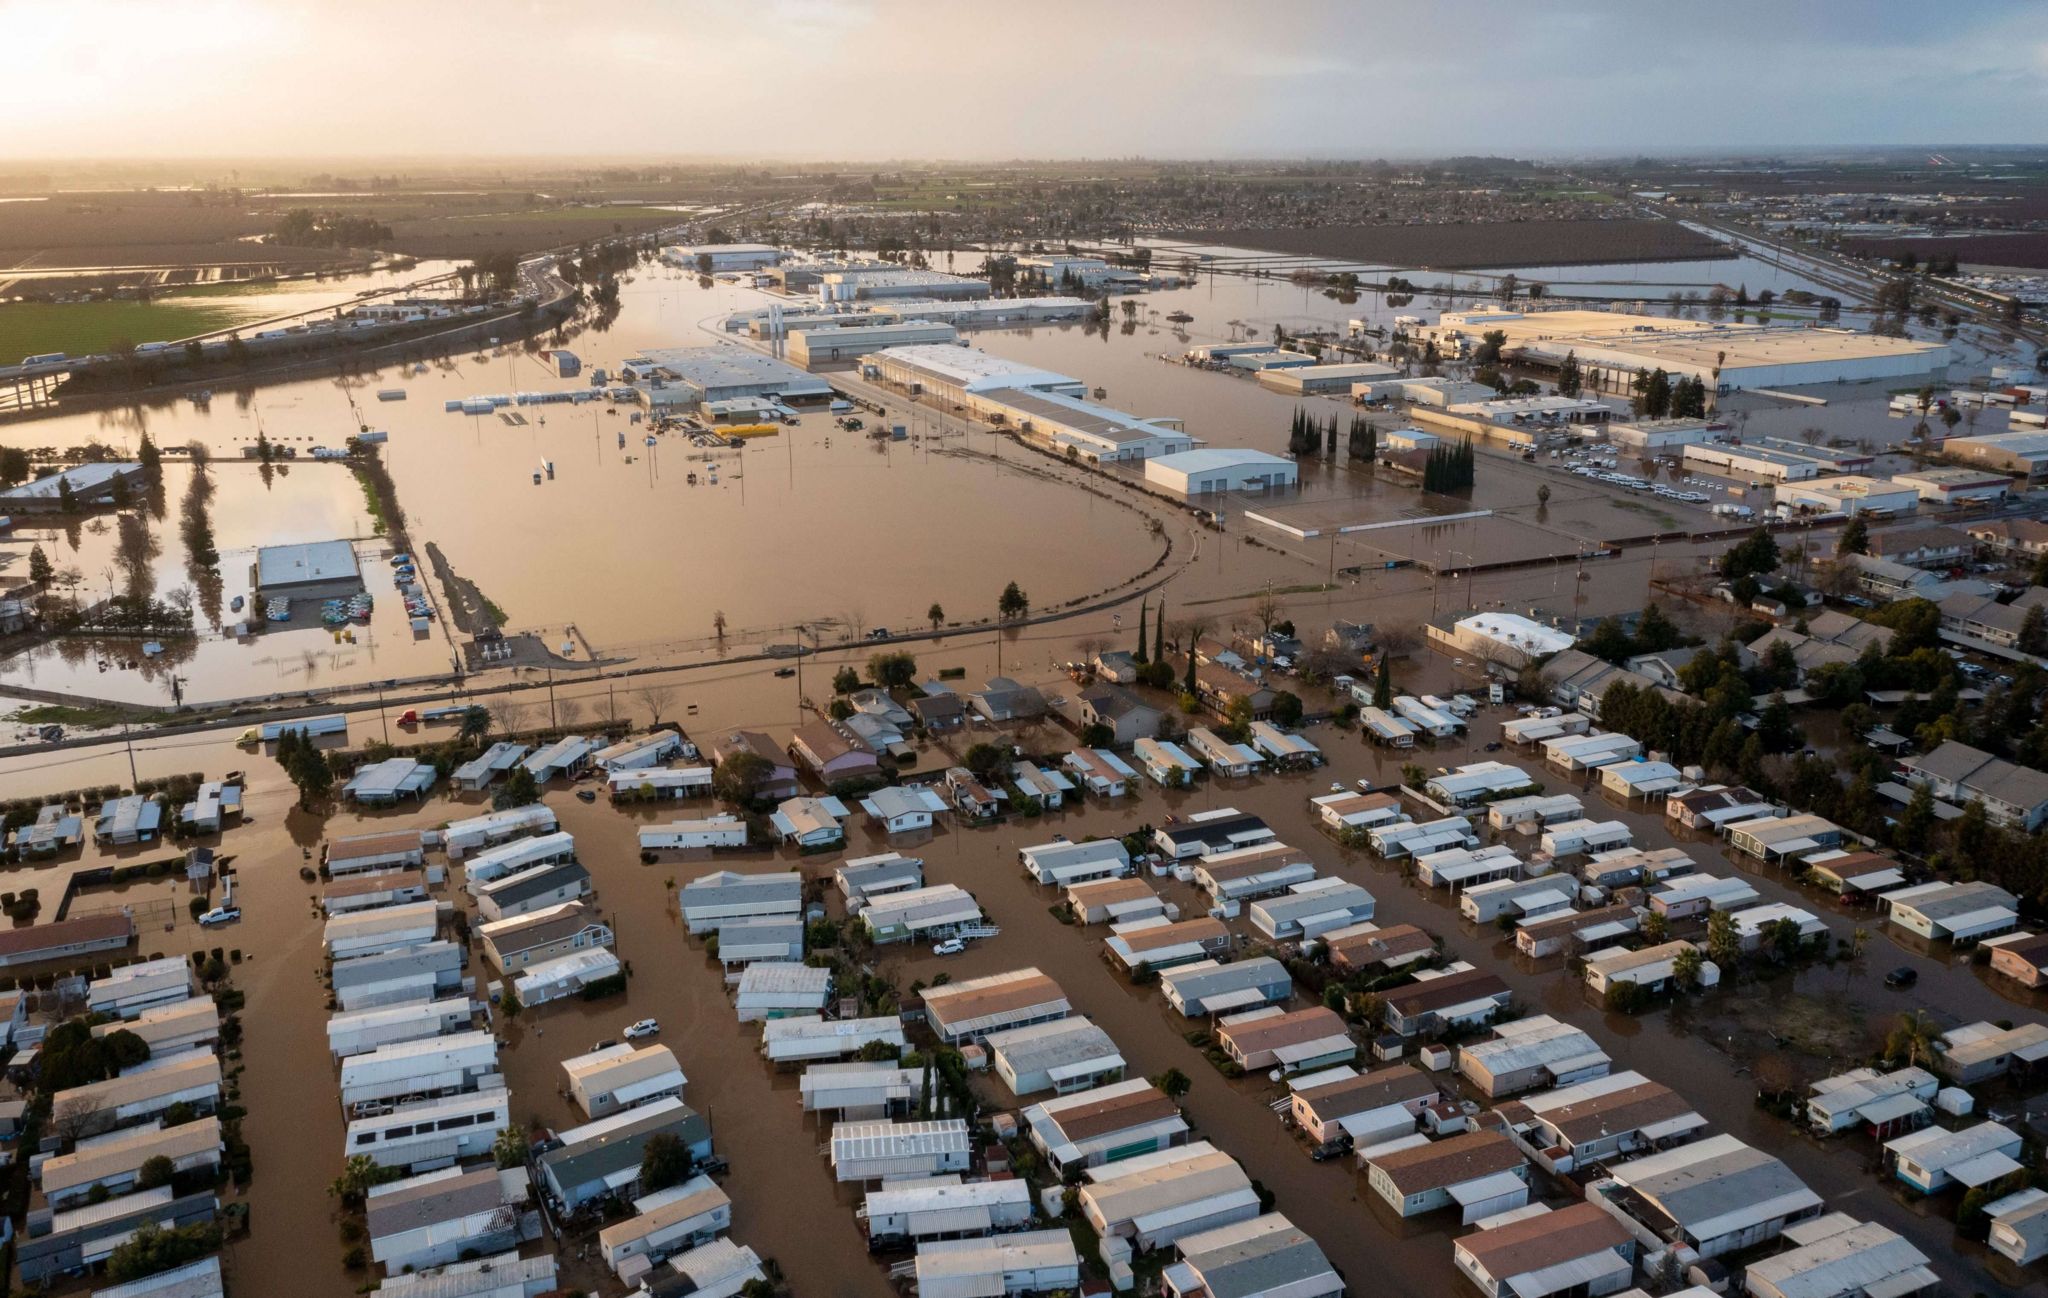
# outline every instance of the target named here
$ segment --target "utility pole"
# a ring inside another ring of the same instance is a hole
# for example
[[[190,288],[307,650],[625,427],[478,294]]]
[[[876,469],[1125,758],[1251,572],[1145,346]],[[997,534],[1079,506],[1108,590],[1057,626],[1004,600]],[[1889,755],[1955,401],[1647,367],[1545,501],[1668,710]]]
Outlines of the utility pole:
[[[547,667],[547,683],[549,695],[550,715],[550,725],[551,729],[559,725],[557,713],[552,667],[550,663]]]

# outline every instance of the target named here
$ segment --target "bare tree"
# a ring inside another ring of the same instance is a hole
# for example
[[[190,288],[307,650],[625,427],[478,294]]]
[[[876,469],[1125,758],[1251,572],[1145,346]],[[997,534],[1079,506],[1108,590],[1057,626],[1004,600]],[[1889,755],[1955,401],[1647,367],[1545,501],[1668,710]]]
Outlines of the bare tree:
[[[71,1096],[53,1108],[50,1122],[68,1147],[97,1128],[101,1103],[91,1096]]]
[[[1413,652],[1420,644],[1419,637],[1413,629],[1401,626],[1388,626],[1379,629],[1379,638],[1382,651],[1387,657],[1403,657]]]
[[[713,621],[715,636],[718,642],[722,645],[726,638],[728,622],[722,609],[715,613]]]
[[[1284,601],[1269,588],[1260,594],[1254,602],[1252,611],[1259,621],[1262,635],[1270,633],[1274,624],[1280,621],[1285,609]]]
[[[497,696],[485,705],[498,733],[509,735],[516,733],[524,724],[528,714],[527,705],[508,696]]]
[[[1076,642],[1076,649],[1081,655],[1084,662],[1093,663],[1100,655],[1111,647],[1111,643],[1106,637],[1095,635],[1082,638]]]
[[[676,694],[674,686],[649,683],[634,691],[634,697],[650,712],[650,723],[656,725],[661,722],[664,712],[673,705]]]
[[[559,725],[565,728],[574,727],[584,714],[584,704],[580,699],[565,697],[558,700],[555,710]]]

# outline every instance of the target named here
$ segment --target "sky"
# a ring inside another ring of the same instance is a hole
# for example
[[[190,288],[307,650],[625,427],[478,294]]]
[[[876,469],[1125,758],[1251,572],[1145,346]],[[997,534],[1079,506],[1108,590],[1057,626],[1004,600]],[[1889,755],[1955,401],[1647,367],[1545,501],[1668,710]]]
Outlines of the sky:
[[[2038,144],[2048,139],[2048,23],[2034,0],[1482,0],[1253,3],[1249,0],[200,0],[0,0],[0,161],[58,158],[449,157],[717,158],[798,161],[1108,157],[1410,157],[1476,153],[1557,156],[1792,150],[1867,145]]]

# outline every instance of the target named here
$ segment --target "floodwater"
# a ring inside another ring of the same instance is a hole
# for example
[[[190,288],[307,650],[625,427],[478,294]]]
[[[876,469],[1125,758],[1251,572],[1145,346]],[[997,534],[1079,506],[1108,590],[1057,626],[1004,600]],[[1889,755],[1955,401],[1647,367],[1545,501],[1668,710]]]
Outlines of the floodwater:
[[[1547,559],[1548,576],[1464,586],[1466,606],[1540,607],[1548,616],[1639,608],[1650,568],[1706,552],[1683,544],[1601,560],[1582,583],[1569,571],[1579,554],[1660,532],[1713,530],[1705,508],[1640,497],[1567,474],[1555,460],[1531,465],[1485,452],[1473,492],[1440,499],[1340,463],[1305,463],[1300,500],[1332,502],[1359,521],[1418,520],[1480,508],[1497,518],[1301,542],[1233,515],[1221,535],[1189,532],[1187,514],[916,406],[904,407],[913,437],[897,444],[845,433],[819,412],[735,451],[705,452],[670,434],[647,446],[645,427],[599,403],[516,408],[517,422],[444,413],[446,399],[570,385],[513,347],[485,357],[450,357],[425,368],[295,382],[219,396],[203,407],[179,400],[0,426],[0,443],[36,447],[99,441],[130,449],[146,428],[161,446],[196,440],[229,457],[261,431],[283,445],[336,444],[362,423],[390,432],[384,450],[417,546],[431,542],[519,628],[633,664],[859,637],[867,628],[921,629],[934,602],[954,624],[986,620],[1004,584],[1018,581],[1039,612],[1128,587],[1175,543],[1166,570],[1175,607],[1239,600],[1262,588],[1330,587],[1326,607],[1420,591],[1409,563],[1437,572]],[[1348,303],[1286,280],[1209,276],[1190,286],[1117,301],[1106,333],[1071,324],[976,333],[974,346],[1081,378],[1110,404],[1140,415],[1176,417],[1208,444],[1284,451],[1287,424],[1298,405],[1346,426],[1352,409],[1341,399],[1287,397],[1240,376],[1170,363],[1197,342],[1343,327],[1354,316],[1388,324],[1398,310],[1373,293]],[[400,622],[369,645],[242,648],[207,644],[182,675],[194,700],[348,686],[439,672],[451,660],[443,626],[416,642]],[[615,320],[572,326],[569,341],[588,369],[611,368],[645,348],[705,343],[728,311],[768,300],[758,291],[647,266],[628,279]],[[1885,416],[1880,384],[1830,391],[1828,407],[1790,406],[1751,396],[1729,402],[1752,435],[1800,436],[1810,426],[1849,441],[1900,438],[1911,425]],[[1588,270],[1601,284],[1652,287],[1666,274],[1721,274],[1716,262]],[[48,651],[12,671],[95,691],[99,671]],[[146,678],[99,693],[154,702],[165,690]],[[1744,258],[1752,292],[1769,285],[1767,262]],[[1458,591],[1429,591],[1430,613],[1458,606]],[[980,258],[964,252],[936,261],[965,271]],[[1231,514],[1287,500],[1224,502]],[[246,541],[309,539],[308,527]],[[1763,501],[1711,483],[1718,499]],[[385,388],[404,389],[406,401],[377,401]],[[1195,317],[1182,328],[1164,320],[1176,310]],[[217,513],[235,512],[224,490]]]
[[[817,1148],[826,1134],[799,1112],[794,1076],[773,1074],[755,1053],[758,1031],[735,1023],[717,965],[678,927],[670,887],[717,868],[799,868],[821,880],[841,858],[894,847],[926,859],[928,879],[967,887],[1003,932],[948,961],[913,946],[887,949],[879,964],[903,988],[944,971],[957,979],[1036,963],[1059,980],[1076,1007],[1115,1038],[1134,1075],[1178,1067],[1195,1080],[1186,1108],[1198,1134],[1230,1152],[1322,1246],[1355,1286],[1374,1276],[1373,1293],[1432,1296],[1453,1290],[1450,1241],[1460,1230],[1440,1216],[1401,1224],[1383,1209],[1350,1163],[1312,1164],[1266,1106],[1281,1090],[1259,1076],[1229,1083],[1207,1065],[1155,988],[1133,988],[1101,959],[1102,928],[1067,927],[1048,914],[1055,894],[1031,885],[1016,867],[1016,849],[1054,835],[1120,834],[1171,815],[1231,805],[1260,813],[1329,873],[1359,881],[1377,895],[1379,923],[1413,922],[1444,936],[1453,954],[1502,975],[1527,1010],[1554,1014],[1593,1032],[1616,1061],[1683,1091],[1714,1126],[1779,1155],[1834,1208],[1885,1222],[1930,1255],[1947,1292],[2014,1292],[2026,1279],[1956,1238],[1943,1201],[1910,1206],[1874,1173],[1875,1147],[1861,1136],[1815,1143],[1753,1105],[1754,1084],[1738,1067],[1809,1077],[1844,1066],[1904,1008],[1925,1007],[1943,1026],[2040,1007],[1967,963],[1906,947],[1864,912],[1843,911],[1797,891],[1772,871],[1746,870],[1767,900],[1794,900],[1822,915],[1838,939],[1868,929],[1867,946],[1854,960],[1726,989],[1684,1008],[1626,1019],[1603,1012],[1554,961],[1527,965],[1492,928],[1470,929],[1448,904],[1367,855],[1339,848],[1315,829],[1305,800],[1337,781],[1398,782],[1404,760],[1433,765],[1472,760],[1507,712],[1483,712],[1470,739],[1414,754],[1389,754],[1327,727],[1310,732],[1332,761],[1314,773],[1158,792],[987,829],[943,828],[925,841],[885,844],[860,823],[846,851],[803,858],[759,852],[641,866],[632,833],[645,816],[580,802],[558,787],[547,798],[577,841],[634,976],[623,998],[543,1007],[500,1026],[516,1118],[557,1129],[577,1117],[560,1092],[559,1061],[651,1015],[690,1079],[686,1099],[710,1116],[735,1207],[732,1236],[779,1262],[795,1293],[882,1297],[889,1291],[882,1265],[867,1260],[851,1215],[858,1195],[833,1183]],[[268,757],[250,757],[249,824],[228,830],[219,847],[237,857],[244,922],[202,934],[178,909],[175,928],[149,931],[144,953],[224,944],[246,953],[233,981],[248,994],[242,1097],[256,1166],[254,1236],[229,1250],[234,1284],[247,1292],[345,1296],[363,1279],[344,1272],[327,1182],[339,1170],[342,1124],[324,1044],[318,920],[297,870],[324,837],[398,825],[436,825],[479,805],[438,796],[419,808],[315,818],[290,810],[290,793]],[[697,734],[734,724],[763,725],[779,736],[794,722],[782,682],[753,667],[703,691]],[[1592,791],[1588,809],[1629,822],[1643,847],[1676,842],[1655,810],[1614,806]],[[1449,689],[1459,682],[1447,661],[1426,657],[1401,676],[1403,688]],[[218,768],[219,750],[191,748],[147,753],[144,772],[175,755],[179,769]],[[564,1257],[565,1282],[615,1295],[592,1258]],[[57,771],[0,775],[6,796],[57,787]],[[1904,962],[1924,975],[1912,994],[1883,989],[1882,973]],[[1682,843],[1710,874],[1730,871],[1716,844]],[[11,879],[52,890],[69,862]],[[1186,910],[1198,904],[1192,891],[1169,880],[1155,883]],[[1791,1044],[1753,1046],[1758,1026],[1789,1033]],[[1026,746],[1058,750],[1056,730],[1022,734]],[[1525,757],[1507,753],[1556,789],[1566,780]],[[1818,1004],[1832,1019],[1818,1027],[1795,1011]],[[1012,663],[1036,658],[1036,648],[1011,645]],[[985,1095],[1008,1108],[997,1082],[983,1078]],[[139,848],[123,860],[156,860],[162,849]],[[950,760],[935,749],[919,765]]]

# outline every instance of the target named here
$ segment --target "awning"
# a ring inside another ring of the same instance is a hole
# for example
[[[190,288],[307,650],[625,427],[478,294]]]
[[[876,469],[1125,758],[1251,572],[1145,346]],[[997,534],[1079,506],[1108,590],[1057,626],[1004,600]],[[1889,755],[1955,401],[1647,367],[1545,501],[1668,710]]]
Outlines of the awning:
[[[1875,1100],[1860,1107],[1857,1111],[1858,1120],[1875,1125],[1883,1125],[1916,1115],[1929,1107],[1925,1102],[1909,1092],[1903,1092]]]
[[[1254,1008],[1268,1003],[1271,998],[1262,989],[1250,987],[1201,998],[1204,1013],[1214,1014],[1242,1008]]]
[[[1954,1179],[1971,1188],[1976,1188],[1992,1182],[2022,1169],[2022,1165],[2003,1152],[1992,1151],[1951,1166],[1948,1171]]]
[[[985,1205],[974,1205],[907,1213],[912,1232],[919,1236],[954,1235],[986,1235],[994,1228],[989,1208]]]
[[[684,1084],[684,1078],[680,1070],[672,1070],[658,1075],[625,1084],[612,1092],[614,1100],[622,1107],[629,1107],[641,1100],[667,1092],[680,1090]]]
[[[1527,1183],[1511,1172],[1503,1171],[1448,1187],[1448,1192],[1457,1203],[1466,1207],[1520,1192],[1526,1194],[1528,1188]]]

